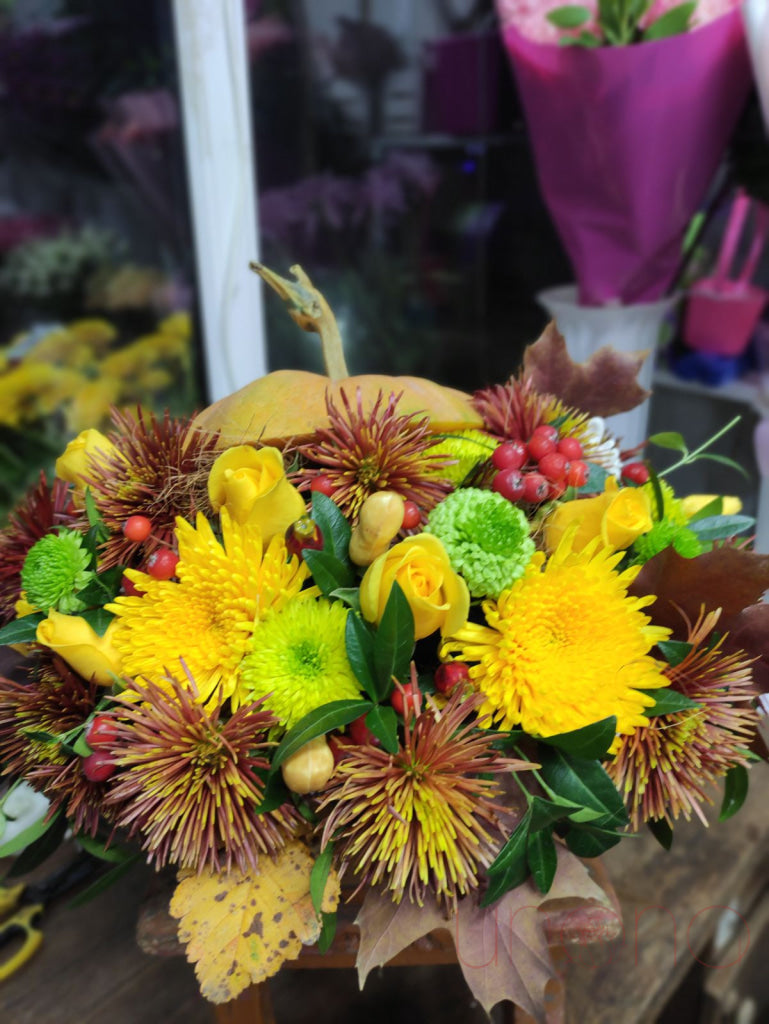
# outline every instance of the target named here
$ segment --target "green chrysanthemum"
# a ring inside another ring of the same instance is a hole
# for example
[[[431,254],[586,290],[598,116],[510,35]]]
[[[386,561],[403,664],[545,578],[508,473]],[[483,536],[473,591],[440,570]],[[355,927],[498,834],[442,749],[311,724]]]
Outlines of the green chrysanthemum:
[[[488,460],[499,443],[492,435],[480,430],[466,430],[439,436],[435,445],[430,452],[451,461],[440,469],[440,475],[456,486],[460,486],[473,472],[477,467]]]
[[[681,501],[677,498],[673,489],[665,480],[659,479],[659,483],[663,505],[663,519],[678,526],[685,526],[689,519],[682,505]],[[657,518],[657,502],[652,484],[648,482],[642,486],[649,499],[651,506],[655,511],[655,518]]]
[[[27,601],[35,607],[47,612],[52,608],[64,614],[71,614],[82,610],[86,606],[76,596],[96,575],[89,568],[91,557],[88,551],[84,549],[81,535],[72,530],[62,530],[56,534],[48,534],[35,543],[27,554],[21,573],[21,584]]]
[[[693,558],[702,553],[703,547],[697,536],[693,531],[674,522],[664,520],[655,524],[651,530],[637,538],[633,545],[634,557],[632,562],[643,564],[667,547],[672,546],[681,557],[688,558]]]
[[[305,715],[328,702],[359,697],[360,686],[347,658],[345,644],[345,630],[348,611],[342,603],[322,600],[293,602],[280,611],[261,622],[255,633],[251,650],[242,663],[240,681],[241,701],[266,697],[264,704],[288,729]]]
[[[463,576],[473,597],[485,596],[496,597],[522,575],[535,550],[526,515],[518,508],[496,492],[468,488],[454,491],[430,513],[427,530],[437,536],[447,551],[452,567]]]

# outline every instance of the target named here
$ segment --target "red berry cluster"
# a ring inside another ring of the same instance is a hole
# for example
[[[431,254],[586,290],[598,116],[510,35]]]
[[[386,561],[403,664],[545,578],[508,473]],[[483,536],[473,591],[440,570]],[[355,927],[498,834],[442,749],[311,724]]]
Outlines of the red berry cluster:
[[[148,559],[144,568],[149,575],[158,580],[170,580],[176,573],[176,569],[179,559],[178,555],[169,548],[163,547],[151,554]],[[123,524],[123,532],[127,539],[135,543],[142,543],[151,537],[152,531],[152,521],[144,515],[137,514],[127,518]],[[127,577],[123,577],[123,591],[130,596],[134,596],[140,593]]]
[[[558,431],[554,426],[543,424],[536,428],[526,443],[521,439],[506,440],[497,447],[490,458],[497,471],[491,484],[494,490],[512,502],[523,501],[532,504],[539,504],[546,500],[560,497],[568,486],[581,487],[587,482],[589,471],[587,463],[582,460],[583,448],[578,438],[569,436],[560,439]]]
[[[634,484],[639,486],[645,484],[649,479],[650,475],[649,470],[645,463],[641,462],[633,462],[625,464],[622,468],[621,473],[623,482]]]
[[[97,714],[88,725],[85,732],[85,740],[92,749],[92,753],[82,758],[82,769],[84,774],[89,781],[98,782],[104,781],[114,773],[116,765],[110,748],[114,745],[118,730],[116,720],[108,714]]]

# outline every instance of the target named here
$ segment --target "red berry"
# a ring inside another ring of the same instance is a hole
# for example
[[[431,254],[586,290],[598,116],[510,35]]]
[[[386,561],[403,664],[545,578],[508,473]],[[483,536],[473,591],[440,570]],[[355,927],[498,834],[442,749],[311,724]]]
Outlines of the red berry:
[[[328,742],[336,765],[348,755],[350,751],[355,745],[348,736],[340,735],[329,735]]]
[[[330,497],[333,493],[335,489],[331,479],[327,474],[318,474],[311,480],[310,490],[314,492],[320,492]]]
[[[379,746],[380,742],[367,726],[365,722],[365,715],[351,722],[347,730],[349,738],[355,745],[370,745]]]
[[[104,781],[114,773],[116,766],[115,762],[110,753],[104,750],[96,750],[93,753],[82,759],[82,769],[84,774],[89,781],[96,782],[100,782]]]
[[[404,714],[405,706],[408,705],[414,714],[418,714],[420,709],[421,701],[421,694],[418,687],[411,683],[409,683],[400,688],[396,687],[393,691],[390,698],[390,702],[395,711],[400,715]]]
[[[548,487],[548,498],[554,500],[560,498],[565,492],[567,486],[565,480],[558,480],[560,481],[549,482]]]
[[[434,677],[435,688],[441,693],[447,694],[454,690],[457,685],[464,682],[469,679],[469,670],[467,665],[463,662],[451,662],[439,665],[435,672]]]
[[[540,472],[551,482],[558,482],[565,479],[570,464],[566,456],[556,451],[552,451],[538,460],[538,467]]]
[[[97,714],[88,725],[85,732],[86,741],[91,748],[109,747],[113,745],[118,732],[118,725],[116,720],[113,716],[106,714]]]
[[[152,529],[152,523],[148,517],[141,515],[132,515],[123,523],[123,532],[127,539],[140,544],[150,536]]]
[[[147,562],[146,569],[149,575],[158,580],[169,580],[175,575],[177,565],[179,561],[178,555],[168,548],[161,548],[150,556]]]
[[[577,460],[581,459],[583,452],[583,447],[577,438],[573,437],[565,437],[557,442],[557,451],[566,456],[568,460]]]
[[[413,529],[418,526],[421,521],[421,513],[419,507],[411,500],[404,501],[404,513],[402,529],[408,530]]]
[[[622,479],[638,485],[645,484],[649,479],[650,474],[646,465],[642,462],[631,462],[622,467]]]
[[[285,533],[285,540],[287,549],[290,555],[299,555],[304,549],[319,550],[323,549],[324,539],[321,529],[309,514],[305,514],[288,527]]]
[[[556,451],[556,447],[557,443],[555,439],[543,433],[538,435],[536,431],[528,441],[528,449],[530,457],[535,461],[538,462],[546,455]]]
[[[534,504],[538,504],[545,500],[549,495],[549,484],[547,479],[540,473],[529,473],[524,478],[524,499],[528,502]]]
[[[532,431],[532,436],[543,437],[547,438],[557,443],[559,435],[557,429],[555,426],[548,424],[540,424]]]
[[[129,579],[126,575],[123,575],[121,579],[121,592],[126,596],[135,596],[140,597],[145,592],[138,588],[134,582]]]
[[[589,475],[589,468],[586,462],[577,459],[571,462],[566,477],[566,481],[569,486],[578,488],[584,486],[588,479]]]
[[[513,469],[518,470],[524,465],[528,457],[528,452],[526,446],[523,441],[515,439],[504,442],[497,447],[492,454],[491,459],[494,466],[499,470]]]
[[[514,502],[522,499],[524,495],[524,478],[520,471],[516,469],[505,469],[497,473],[492,482],[492,489],[508,500]]]

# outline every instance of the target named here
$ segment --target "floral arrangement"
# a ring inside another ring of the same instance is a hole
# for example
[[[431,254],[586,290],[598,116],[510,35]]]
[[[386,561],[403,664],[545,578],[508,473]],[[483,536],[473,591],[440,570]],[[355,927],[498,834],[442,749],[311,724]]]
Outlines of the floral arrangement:
[[[464,971],[475,996],[488,1008],[503,998],[539,1013],[548,976],[544,925],[513,911],[571,897],[599,906],[609,901],[584,864],[645,825],[668,847],[678,818],[701,817],[725,779],[722,819],[739,809],[758,742],[757,698],[764,685],[768,562],[742,538],[752,525],[729,498],[679,495],[667,478],[676,466],[712,456],[708,445],[691,452],[676,433],[651,439],[680,456],[664,475],[637,457],[625,458],[601,418],[641,401],[636,360],[605,349],[586,364],[574,365],[553,325],[527,350],[520,374],[470,395],[413,377],[346,376],[334,315],[300,269],[295,283],[259,267],[299,324],[322,335],[329,376],[278,370],[190,419],[116,413],[110,432],[84,431],[16,510],[0,539],[0,641],[15,649],[18,667],[0,682],[0,761],[9,780],[24,780],[51,801],[47,815],[0,845],[30,868],[70,827],[78,843],[112,865],[100,886],[139,858],[179,871],[170,907],[206,998],[221,1003],[273,974],[306,943],[331,944],[339,899],[359,899],[359,976],[437,926],[460,931],[467,964],[486,962],[472,947],[502,937],[494,964]]]

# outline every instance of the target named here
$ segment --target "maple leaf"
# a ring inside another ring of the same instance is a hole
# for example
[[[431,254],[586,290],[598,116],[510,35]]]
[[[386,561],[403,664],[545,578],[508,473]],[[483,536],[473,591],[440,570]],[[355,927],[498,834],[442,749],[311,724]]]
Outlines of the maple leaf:
[[[490,907],[480,908],[473,897],[459,900],[456,913],[449,912],[434,900],[426,900],[422,907],[405,899],[396,904],[387,896],[374,891],[368,891],[356,920],[360,933],[357,967],[361,989],[370,970],[386,963],[413,942],[433,930],[444,929],[451,933],[465,979],[474,996],[488,1013],[497,1002],[507,999],[539,1019],[543,1019],[546,984],[557,975],[549,953],[545,916],[540,911],[552,906],[560,909],[562,926],[567,930],[564,907],[574,913],[587,902],[615,913],[608,895],[593,881],[584,865],[568,851],[558,846],[558,870],[550,891],[544,895],[529,882],[515,888]]]
[[[301,842],[291,842],[273,859],[260,857],[258,870],[245,873],[235,869],[223,874],[212,872],[182,873],[170,905],[170,915],[179,919],[178,937],[186,947],[187,960],[193,963],[203,997],[215,1003],[228,1002],[250,985],[260,983],[276,973],[285,961],[297,957],[303,944],[316,941],[320,933],[321,921],[313,906],[310,891],[310,876],[314,861],[308,849]],[[321,905],[322,912],[335,911],[339,898],[339,881],[333,869],[329,874]]]
[[[564,337],[551,320],[537,341],[527,347],[524,353],[522,377],[531,379],[536,391],[554,395],[567,405],[595,416],[605,417],[633,409],[649,397],[650,393],[638,383],[637,376],[648,353],[644,351],[635,353],[622,353],[608,346],[600,347],[585,363],[574,363],[569,355]]]

